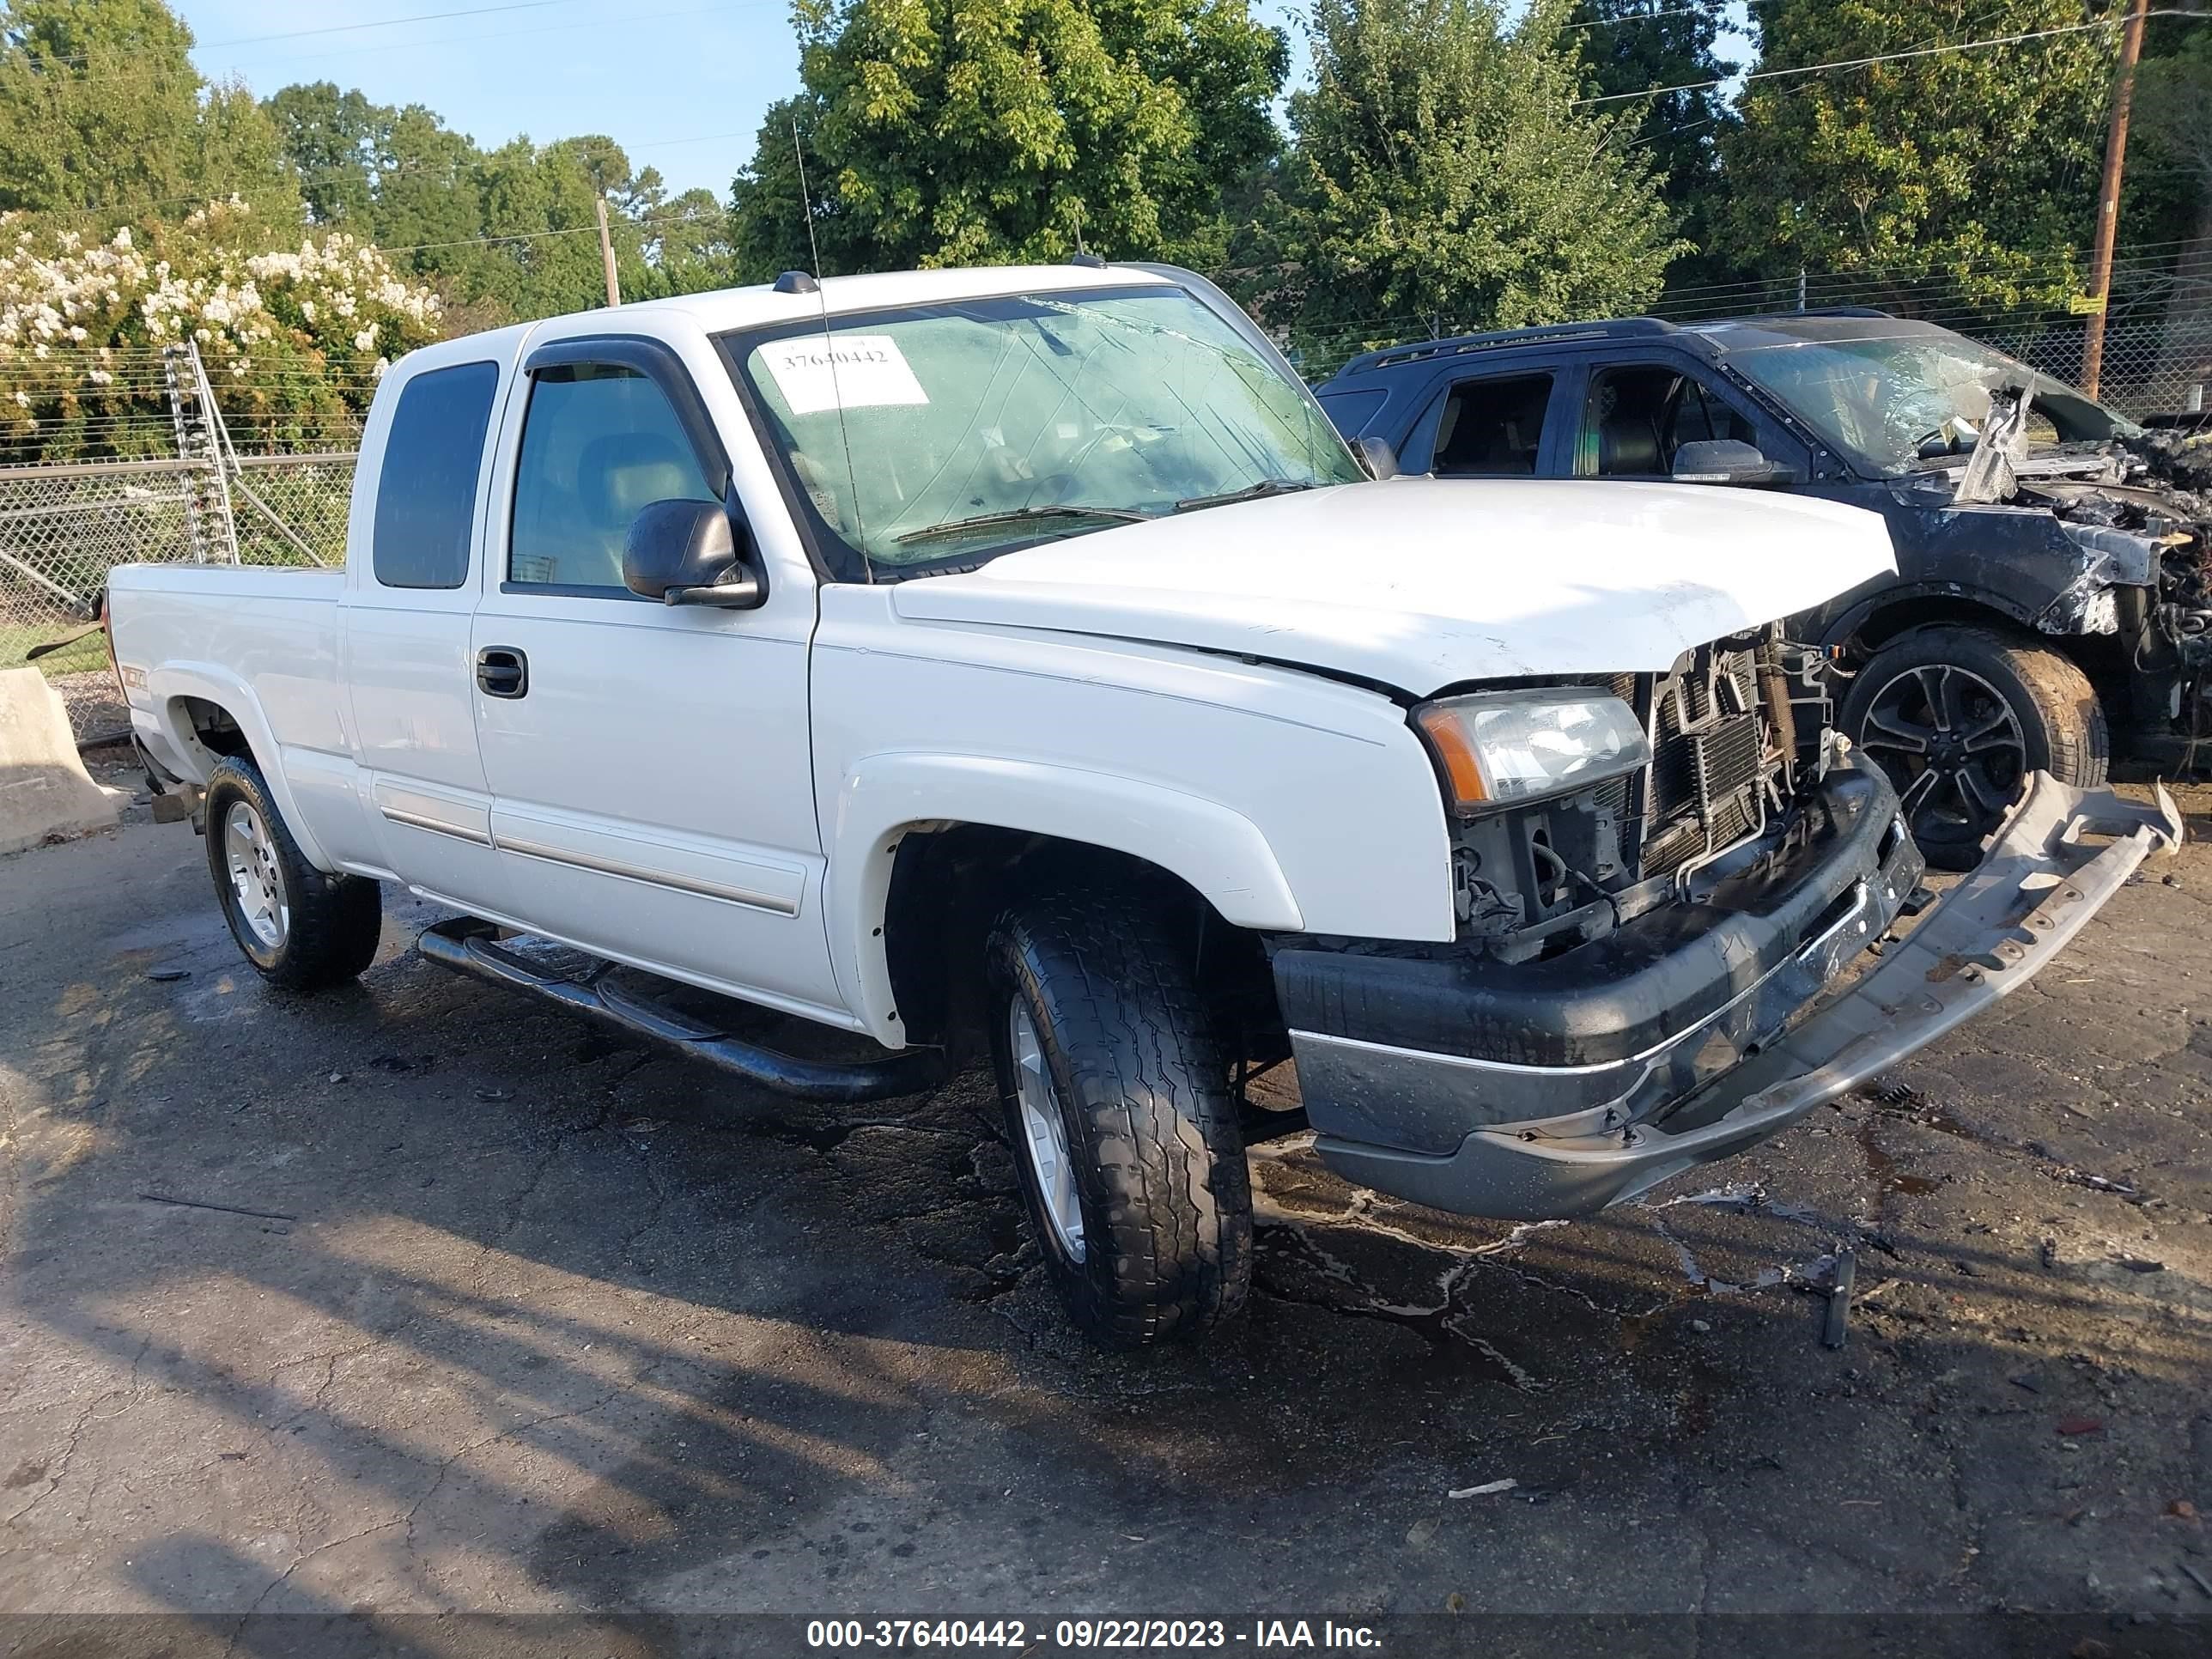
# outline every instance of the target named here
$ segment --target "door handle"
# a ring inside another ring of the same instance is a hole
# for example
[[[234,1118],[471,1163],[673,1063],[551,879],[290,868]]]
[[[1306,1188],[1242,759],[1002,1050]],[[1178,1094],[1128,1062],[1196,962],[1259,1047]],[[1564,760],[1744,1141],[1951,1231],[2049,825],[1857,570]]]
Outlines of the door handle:
[[[526,654],[517,647],[488,647],[478,649],[476,657],[476,680],[480,690],[488,696],[515,700],[526,695],[528,688],[528,666]]]

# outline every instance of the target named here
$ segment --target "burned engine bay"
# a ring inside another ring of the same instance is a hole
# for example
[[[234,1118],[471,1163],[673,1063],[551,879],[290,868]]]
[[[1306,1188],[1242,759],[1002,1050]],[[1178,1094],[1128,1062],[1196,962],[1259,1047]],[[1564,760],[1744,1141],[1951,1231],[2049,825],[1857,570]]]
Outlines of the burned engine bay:
[[[2019,388],[1992,396],[1990,416],[1965,465],[1924,471],[1895,485],[1900,504],[1948,509],[1931,549],[1957,573],[1978,572],[1973,586],[2013,596],[2021,618],[2042,634],[2082,641],[2075,654],[2116,716],[2129,709],[2128,744],[2147,758],[2195,763],[2198,743],[2212,732],[2212,428],[2131,429],[2096,442],[2033,442],[2027,437],[2031,393]]]

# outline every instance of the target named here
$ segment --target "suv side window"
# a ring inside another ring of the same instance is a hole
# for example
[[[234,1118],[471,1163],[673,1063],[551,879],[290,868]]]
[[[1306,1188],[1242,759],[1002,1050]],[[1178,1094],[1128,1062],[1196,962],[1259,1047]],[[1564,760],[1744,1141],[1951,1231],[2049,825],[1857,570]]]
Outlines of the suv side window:
[[[1662,478],[1671,475],[1675,451],[1686,442],[1728,438],[1754,445],[1759,441],[1752,423],[1697,379],[1668,365],[1649,364],[1597,369],[1592,372],[1578,442],[1576,471],[1580,477]]]
[[[534,372],[516,471],[507,581],[511,586],[625,594],[622,554],[630,524],[645,507],[663,500],[718,501],[673,405],[652,379],[621,364],[582,362],[550,365]]]
[[[1431,470],[1437,476],[1534,476],[1554,384],[1553,374],[1545,373],[1505,378],[1461,382],[1451,388],[1437,428]]]
[[[378,481],[372,536],[372,570],[377,584],[392,588],[456,589],[466,581],[477,499],[477,482],[499,372],[497,364],[483,361],[425,371],[412,377],[402,389],[388,433]]]

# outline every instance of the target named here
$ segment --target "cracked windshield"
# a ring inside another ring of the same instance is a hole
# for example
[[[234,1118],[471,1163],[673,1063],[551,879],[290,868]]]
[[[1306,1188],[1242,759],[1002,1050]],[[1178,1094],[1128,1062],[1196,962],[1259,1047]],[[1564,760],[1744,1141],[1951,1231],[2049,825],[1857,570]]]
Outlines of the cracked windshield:
[[[1814,427],[1826,440],[1876,471],[1895,474],[1971,453],[1989,413],[1991,392],[2024,385],[2035,392],[2026,436],[2029,447],[2109,439],[2123,424],[2108,411],[2011,358],[1956,337],[1917,335],[1754,346],[1730,350],[1729,361]]]
[[[969,563],[1001,550],[1248,496],[1355,481],[1364,475],[1308,395],[1204,303],[1178,287],[1099,295],[1038,295],[911,307],[835,323],[833,359],[820,331],[788,334],[751,349],[744,372],[769,415],[775,444],[828,535],[881,568]]]

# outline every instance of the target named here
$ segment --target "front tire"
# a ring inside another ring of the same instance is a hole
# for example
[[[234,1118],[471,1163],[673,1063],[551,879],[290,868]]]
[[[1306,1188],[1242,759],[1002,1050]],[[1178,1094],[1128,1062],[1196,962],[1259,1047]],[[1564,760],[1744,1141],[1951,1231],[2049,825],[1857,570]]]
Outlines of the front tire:
[[[1055,1289],[1076,1326],[1103,1348],[1133,1349],[1166,1337],[1196,1338],[1234,1316],[1244,1305],[1251,1273],[1252,1208],[1242,1135],[1218,1047],[1210,1032],[1188,960],[1158,909],[1136,896],[1066,886],[1036,893],[998,918],[987,940],[994,1059],[1025,1210]]]
[[[2106,781],[2110,747],[2106,718],[2093,686],[2077,665],[2059,653],[1986,627],[1943,625],[1912,630],[1884,647],[1856,676],[1840,715],[1843,732],[1884,768],[1898,790],[1912,834],[1931,866],[1949,871],[1970,870],[1979,861],[1984,840],[2002,824],[2033,771],[2047,770],[2060,781],[2083,787]]]
[[[210,867],[227,921],[241,951],[268,981],[289,991],[313,992],[355,978],[372,963],[378,947],[381,925],[380,890],[374,879],[321,872],[306,861],[253,763],[242,757],[226,757],[216,765],[207,788],[205,823]]]

